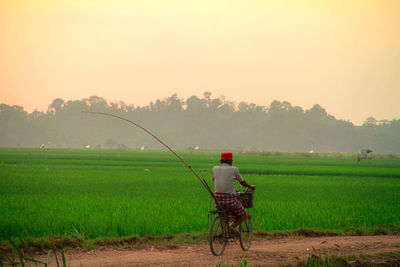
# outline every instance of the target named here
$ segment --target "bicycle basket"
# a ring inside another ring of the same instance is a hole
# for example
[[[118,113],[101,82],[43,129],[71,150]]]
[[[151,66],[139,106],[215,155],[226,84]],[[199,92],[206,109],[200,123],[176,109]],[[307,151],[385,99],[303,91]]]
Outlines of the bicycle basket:
[[[237,191],[237,197],[238,199],[242,204],[245,208],[253,208],[254,206],[254,192],[253,190],[250,190],[246,191]]]

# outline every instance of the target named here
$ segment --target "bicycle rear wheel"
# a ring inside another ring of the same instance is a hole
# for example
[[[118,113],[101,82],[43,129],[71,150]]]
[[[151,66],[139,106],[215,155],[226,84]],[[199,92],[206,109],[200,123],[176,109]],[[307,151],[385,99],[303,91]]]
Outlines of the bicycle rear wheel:
[[[242,249],[242,250],[246,251],[250,248],[253,236],[252,229],[252,224],[251,219],[252,218],[248,217],[240,224],[239,228],[240,234],[240,245]]]
[[[211,251],[213,255],[218,256],[222,255],[224,251],[227,241],[226,234],[227,236],[226,230],[227,232],[226,222],[219,217],[221,216],[216,216],[212,222],[210,230],[209,242]]]

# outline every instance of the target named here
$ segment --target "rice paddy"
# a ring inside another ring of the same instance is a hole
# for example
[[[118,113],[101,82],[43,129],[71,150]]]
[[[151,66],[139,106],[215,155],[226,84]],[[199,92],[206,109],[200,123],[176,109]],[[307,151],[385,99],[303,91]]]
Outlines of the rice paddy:
[[[64,235],[88,239],[103,237],[112,237],[191,233],[209,230],[208,212],[213,206],[209,195],[196,178],[174,155],[167,151],[136,151],[124,150],[10,149],[2,148],[0,152],[0,231],[10,236],[39,237]],[[378,158],[358,162],[350,156],[337,157],[333,156],[309,157],[291,155],[281,156],[235,153],[234,163],[248,182],[256,185],[255,208],[251,210],[255,230],[268,231],[278,231],[302,228],[317,228],[336,231],[369,228],[389,225],[398,227],[400,223],[400,158]],[[203,177],[207,180],[212,188],[211,173],[212,166],[218,165],[219,152],[177,152]]]

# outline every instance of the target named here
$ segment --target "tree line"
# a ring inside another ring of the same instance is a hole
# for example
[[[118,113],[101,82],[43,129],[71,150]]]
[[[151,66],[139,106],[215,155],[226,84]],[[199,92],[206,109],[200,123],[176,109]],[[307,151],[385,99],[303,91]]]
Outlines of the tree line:
[[[79,147],[151,149],[158,149],[162,146],[141,130],[119,120],[107,117],[84,114],[83,110],[110,113],[127,118],[141,125],[155,134],[172,147],[178,149],[185,149],[198,146],[202,149],[223,149],[267,151],[306,152],[311,150],[318,152],[357,152],[362,148],[368,148],[378,153],[400,153],[400,118],[389,121],[378,121],[371,117],[367,118],[363,125],[357,126],[348,121],[340,120],[328,114],[324,108],[317,104],[307,110],[287,102],[274,101],[268,106],[262,106],[251,103],[242,102],[235,104],[223,97],[213,98],[209,92],[204,92],[202,97],[192,96],[184,100],[175,94],[165,99],[159,99],[143,107],[125,104],[124,102],[109,102],[102,97],[94,96],[80,100],[65,101],[59,98],[53,100],[46,111],[26,112],[22,106],[0,104],[0,146],[38,147],[42,145],[48,147]]]

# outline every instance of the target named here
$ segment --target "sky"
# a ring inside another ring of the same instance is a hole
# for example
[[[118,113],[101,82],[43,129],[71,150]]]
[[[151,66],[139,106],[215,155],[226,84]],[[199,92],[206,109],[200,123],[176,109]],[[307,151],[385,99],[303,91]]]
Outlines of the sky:
[[[53,99],[75,100],[97,95],[110,101],[120,101],[137,106],[144,106],[155,100],[166,98],[176,93],[182,100],[193,95],[202,96],[205,91],[211,92],[213,97],[225,96],[228,101],[253,103],[267,106],[274,100],[285,101],[308,110],[317,103],[338,119],[348,120],[359,126],[372,115],[378,120],[400,119],[400,0],[327,1],[273,0],[224,1],[212,0],[193,1],[161,0],[157,1],[113,0],[0,0],[0,103],[23,106],[29,113],[35,109],[45,111]]]

